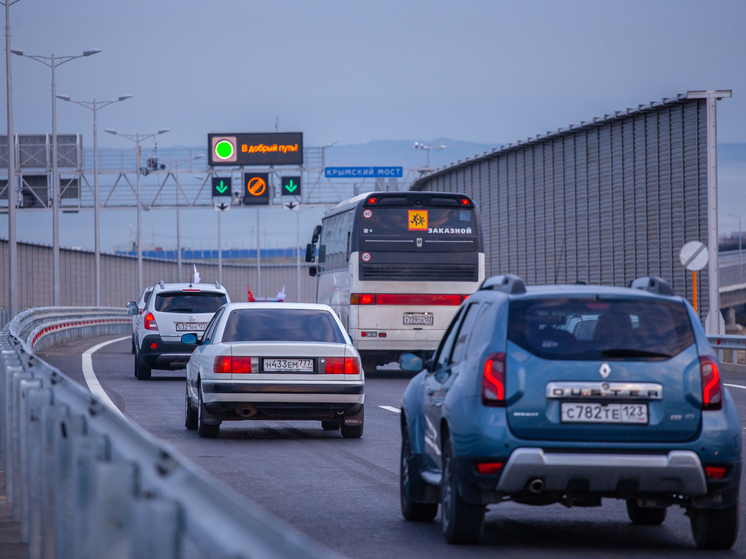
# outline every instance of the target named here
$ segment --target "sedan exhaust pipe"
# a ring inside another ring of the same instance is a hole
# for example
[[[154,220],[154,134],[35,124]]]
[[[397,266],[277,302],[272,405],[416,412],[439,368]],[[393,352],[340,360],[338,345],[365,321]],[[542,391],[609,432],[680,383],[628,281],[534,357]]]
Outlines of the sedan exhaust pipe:
[[[257,410],[253,404],[239,404],[235,410],[237,414],[242,417],[247,418],[251,417],[257,414]]]
[[[538,494],[544,490],[545,486],[544,480],[539,478],[535,478],[528,483],[528,488],[531,493]]]

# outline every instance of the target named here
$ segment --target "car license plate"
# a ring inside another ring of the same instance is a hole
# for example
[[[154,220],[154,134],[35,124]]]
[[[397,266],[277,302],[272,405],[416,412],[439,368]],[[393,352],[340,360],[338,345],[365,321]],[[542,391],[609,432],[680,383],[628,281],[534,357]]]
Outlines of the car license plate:
[[[567,423],[610,423],[633,424],[648,424],[648,404],[634,404],[612,403],[608,404],[588,403],[575,403],[563,402],[561,406],[561,421]]]
[[[288,371],[309,372],[313,372],[313,359],[263,359],[263,372],[283,372]]]
[[[432,326],[434,322],[434,315],[430,313],[405,313],[403,316],[403,325],[410,325],[421,326],[423,325],[428,326]]]
[[[176,332],[187,331],[205,331],[207,327],[208,323],[176,323]]]

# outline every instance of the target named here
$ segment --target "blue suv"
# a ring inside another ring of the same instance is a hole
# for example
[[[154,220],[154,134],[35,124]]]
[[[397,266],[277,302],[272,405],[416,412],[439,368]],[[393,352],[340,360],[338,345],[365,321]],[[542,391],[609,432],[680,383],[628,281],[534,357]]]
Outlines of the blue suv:
[[[451,543],[476,543],[480,537],[487,505],[509,500],[530,505],[600,506],[603,498],[625,499],[631,522],[644,525],[661,525],[670,505],[685,507],[697,546],[710,549],[728,549],[737,541],[739,489],[741,470],[741,434],[737,410],[719,375],[717,359],[691,306],[658,277],[638,278],[627,288],[575,285],[528,287],[515,275],[491,277],[462,304],[432,359],[426,363],[411,353],[400,358],[401,369],[416,372],[402,399],[401,508],[406,520],[433,521],[440,503],[442,535]]]

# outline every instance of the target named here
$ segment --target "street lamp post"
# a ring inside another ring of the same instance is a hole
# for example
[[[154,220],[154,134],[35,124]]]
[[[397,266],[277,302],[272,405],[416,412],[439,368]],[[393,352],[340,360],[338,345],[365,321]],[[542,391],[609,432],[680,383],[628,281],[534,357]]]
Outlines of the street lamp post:
[[[53,306],[60,306],[60,276],[59,253],[59,217],[58,213],[59,199],[58,167],[57,154],[56,91],[55,72],[56,67],[75,59],[89,56],[99,53],[100,49],[84,51],[81,55],[57,57],[53,54],[49,56],[29,55],[20,50],[11,49],[11,53],[37,61],[51,68],[52,78],[51,84],[52,94],[52,174],[53,244]]]
[[[136,193],[137,197],[137,252],[138,294],[142,293],[143,287],[142,253],[141,240],[141,212],[142,208],[141,201],[141,142],[156,136],[171,131],[167,128],[154,133],[144,134],[137,133],[135,134],[129,134],[119,133],[115,130],[111,129],[105,129],[104,131],[111,134],[120,136],[132,141],[136,144],[136,157],[137,179]]]
[[[100,232],[99,211],[98,158],[97,135],[97,110],[111,104],[129,99],[133,95],[124,95],[115,100],[103,101],[90,101],[74,100],[66,95],[57,95],[57,98],[77,104],[93,111],[93,141],[94,163],[94,233],[95,255],[95,306],[101,306],[100,286],[101,282],[100,259]]]
[[[13,119],[11,63],[10,32],[9,18],[10,12],[10,6],[20,0],[6,0],[2,3],[5,8],[6,79],[7,99],[7,126],[8,148],[8,180],[7,184],[8,198],[8,222],[9,232],[8,236],[9,252],[9,281],[8,302],[9,318],[13,317],[19,312],[18,297],[18,283],[16,223],[16,184],[15,161],[15,143]]]

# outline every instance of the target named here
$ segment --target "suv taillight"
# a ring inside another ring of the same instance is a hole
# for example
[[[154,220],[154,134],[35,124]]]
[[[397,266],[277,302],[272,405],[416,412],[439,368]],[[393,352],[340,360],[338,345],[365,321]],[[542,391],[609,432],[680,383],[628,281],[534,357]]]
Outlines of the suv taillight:
[[[325,374],[360,374],[360,368],[358,359],[354,357],[334,357],[334,358],[325,358]]]
[[[158,327],[153,314],[151,313],[146,313],[144,320],[144,325],[145,329],[154,331],[158,331]]]
[[[501,407],[505,407],[505,367],[506,357],[505,353],[494,353],[487,356],[483,367],[482,390],[482,403],[487,406]]]
[[[702,410],[718,410],[722,408],[722,382],[717,363],[712,357],[704,356],[700,358],[700,364],[702,388]]]

